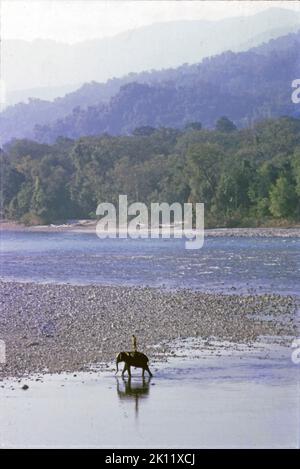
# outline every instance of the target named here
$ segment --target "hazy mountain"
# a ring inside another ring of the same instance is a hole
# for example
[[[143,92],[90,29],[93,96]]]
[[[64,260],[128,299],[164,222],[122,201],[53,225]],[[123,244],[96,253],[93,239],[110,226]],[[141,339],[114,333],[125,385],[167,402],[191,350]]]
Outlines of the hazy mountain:
[[[239,53],[227,52],[213,58],[205,59],[199,65],[185,66],[170,71],[169,80],[150,84],[133,82],[121,87],[120,91],[108,102],[84,109],[77,108],[67,117],[47,126],[36,126],[33,137],[42,142],[53,142],[59,135],[74,138],[84,135],[94,135],[105,133],[117,135],[132,133],[135,128],[144,126],[181,128],[188,123],[197,121],[208,127],[213,127],[217,119],[225,114],[239,126],[245,126],[258,119],[287,115],[300,116],[300,106],[292,103],[291,98],[292,89],[291,84],[294,79],[300,76],[300,32],[273,41],[268,45]],[[160,72],[156,76],[161,78]]]
[[[48,88],[85,83],[93,80],[102,82],[114,77],[120,77],[131,72],[180,66],[184,63],[200,62],[202,58],[221,53],[226,50],[239,51],[248,49],[272,38],[295,31],[300,27],[300,15],[290,10],[273,8],[252,16],[231,18],[218,21],[178,21],[155,24],[130,31],[108,38],[82,42],[72,45],[64,44],[49,40],[36,40],[32,42],[17,40],[3,40],[1,45],[2,65],[1,72],[9,97],[14,89],[25,98],[27,92],[23,90],[29,89],[27,96],[45,99],[54,96]]]
[[[0,114],[0,132],[2,144],[12,138],[35,138],[41,141],[51,142],[61,135],[76,138],[82,135],[93,135],[102,133],[121,134],[131,133],[138,126],[154,126],[181,127],[192,121],[201,121],[204,126],[212,127],[219,116],[226,115],[238,125],[243,126],[256,119],[267,117],[285,115],[296,115],[299,111],[299,107],[291,102],[291,82],[300,76],[300,32],[282,37],[245,52],[235,53],[229,52],[210,58],[206,58],[200,64],[186,65],[172,69],[131,74],[121,79],[109,80],[106,84],[92,83],[86,84],[78,90],[52,102],[33,100],[28,104],[20,104],[10,107]]]
[[[138,81],[142,83],[150,83],[159,81],[165,79],[170,75],[176,74],[176,70],[169,70],[162,72],[146,72],[139,74],[131,74],[119,79],[112,79],[103,84],[95,82],[87,83],[74,92],[69,93],[62,97],[55,98],[53,102],[34,98],[30,98],[26,103],[22,102],[4,109],[0,115],[0,144],[13,138],[33,138],[34,134],[33,131],[35,124],[48,124],[66,116],[75,108],[79,107],[84,108],[103,102],[108,102],[120,90],[121,86],[134,81]],[[182,67],[187,69],[189,67]]]
[[[59,97],[62,97],[78,89],[82,85],[77,83],[77,84],[66,85],[54,87],[40,87],[29,89],[13,90],[6,92],[6,102],[1,104],[3,108],[23,102],[27,102],[29,98],[52,101]]]

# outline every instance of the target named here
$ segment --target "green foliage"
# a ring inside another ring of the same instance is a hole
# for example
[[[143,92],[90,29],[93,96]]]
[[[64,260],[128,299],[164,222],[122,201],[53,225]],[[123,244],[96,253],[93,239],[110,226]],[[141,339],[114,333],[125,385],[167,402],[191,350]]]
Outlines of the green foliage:
[[[296,207],[298,203],[295,188],[291,183],[286,176],[280,175],[275,184],[271,187],[270,194],[270,211],[274,217],[279,218],[292,217],[295,212]]]
[[[295,179],[296,185],[295,189],[298,196],[300,196],[300,147],[298,147],[295,152],[292,158],[292,167],[294,179]]]
[[[219,169],[220,171],[222,156],[222,150],[218,145],[210,143],[203,143],[199,144],[194,144],[190,146],[187,152],[187,170],[189,173],[189,181],[191,189],[191,199],[196,202],[200,200],[209,206],[214,197],[217,185],[217,181],[220,175]]]
[[[224,116],[217,120],[216,125],[216,130],[220,132],[226,132],[224,133],[231,132],[232,132],[237,129],[237,128],[233,122],[225,116]]]
[[[191,122],[187,123],[184,127],[184,130],[200,130],[202,129],[202,125],[201,122]]]
[[[63,138],[57,140],[54,145],[42,145],[27,140],[15,141],[0,154],[2,216],[23,221],[29,224],[54,222],[68,219],[94,217],[97,205],[101,202],[117,203],[119,194],[127,194],[129,203],[136,201],[145,202],[148,206],[152,202],[204,202],[206,226],[258,226],[265,223],[281,223],[285,220],[297,223],[300,219],[300,119],[284,118],[263,121],[250,128],[241,130],[233,129],[228,119],[223,119],[217,130],[206,130],[193,123],[181,131],[169,128],[156,129],[145,127],[138,129],[133,136],[109,136],[85,137],[75,141]]]

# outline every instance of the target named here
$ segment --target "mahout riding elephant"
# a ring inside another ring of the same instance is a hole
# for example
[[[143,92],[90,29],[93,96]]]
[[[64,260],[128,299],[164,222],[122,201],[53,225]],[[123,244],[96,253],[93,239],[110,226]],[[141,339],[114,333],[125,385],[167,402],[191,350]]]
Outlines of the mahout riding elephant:
[[[143,368],[142,374],[143,378],[146,370],[151,378],[152,374],[148,365],[149,360],[147,356],[143,353],[136,351],[132,352],[121,352],[117,355],[116,360],[116,375],[118,372],[118,365],[120,362],[124,362],[124,367],[122,372],[122,376],[124,376],[126,370],[131,377],[130,367],[132,366],[138,368]]]

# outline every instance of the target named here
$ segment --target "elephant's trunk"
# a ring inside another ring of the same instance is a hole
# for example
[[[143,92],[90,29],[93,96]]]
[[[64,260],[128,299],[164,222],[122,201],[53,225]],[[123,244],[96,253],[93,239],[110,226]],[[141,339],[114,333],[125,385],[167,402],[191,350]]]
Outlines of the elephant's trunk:
[[[117,374],[119,370],[118,369],[118,363],[119,363],[117,358],[116,363],[116,374]]]

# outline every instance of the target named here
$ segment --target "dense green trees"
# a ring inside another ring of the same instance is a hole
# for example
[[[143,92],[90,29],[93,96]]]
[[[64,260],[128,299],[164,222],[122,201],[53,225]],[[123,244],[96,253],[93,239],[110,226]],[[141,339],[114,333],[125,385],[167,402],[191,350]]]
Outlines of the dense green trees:
[[[226,116],[216,123],[216,130],[203,129],[199,123],[190,123],[182,131],[169,128],[156,129],[147,127],[138,128],[134,135],[114,137],[106,134],[95,137],[86,137],[75,141],[63,138],[59,139],[52,145],[43,145],[27,140],[16,141],[4,148],[0,155],[2,216],[31,223],[47,223],[80,217],[85,218],[95,216],[97,204],[104,201],[116,203],[120,194],[127,194],[129,202],[140,201],[149,204],[153,202],[205,202],[206,226],[243,226],[290,222],[300,221],[300,120],[286,117],[263,121],[249,128],[237,130]]]
[[[221,132],[232,132],[237,129],[237,128],[233,122],[225,116],[221,116],[223,117],[219,118],[216,124],[216,130],[220,131]]]
[[[279,218],[287,217],[291,217],[296,213],[297,204],[299,204],[299,200],[296,195],[295,187],[292,182],[291,177],[288,177],[282,174],[276,180],[275,184],[271,187],[269,195],[270,195],[270,211],[274,217]]]

